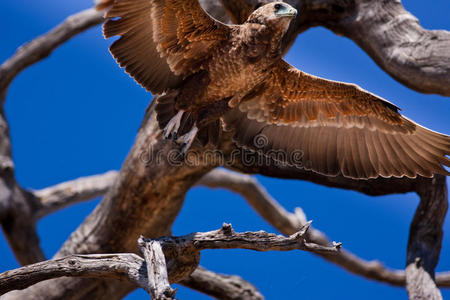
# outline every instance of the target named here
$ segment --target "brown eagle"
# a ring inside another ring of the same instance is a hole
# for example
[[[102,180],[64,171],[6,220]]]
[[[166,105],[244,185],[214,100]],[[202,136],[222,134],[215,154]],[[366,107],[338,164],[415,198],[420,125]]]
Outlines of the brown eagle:
[[[450,137],[427,129],[401,115],[395,105],[352,84],[332,81],[309,75],[293,67],[282,59],[281,40],[298,11],[284,2],[273,2],[257,8],[242,25],[226,25],[214,19],[204,11],[196,0],[100,0],[97,7],[106,10],[107,20],[103,28],[105,37],[120,36],[109,49],[121,67],[141,85],[154,94],[160,94],[156,108],[158,121],[165,137],[170,137],[184,146],[183,151],[188,150],[195,138],[206,132],[210,139],[216,137],[222,128],[234,131],[234,140],[239,146],[266,154],[278,149],[289,155],[301,150],[304,169],[332,176],[340,174],[352,178],[365,179],[379,177],[414,177],[418,175],[430,177],[435,173],[450,174],[443,166],[450,166]],[[264,144],[254,142],[257,137],[264,137]]]

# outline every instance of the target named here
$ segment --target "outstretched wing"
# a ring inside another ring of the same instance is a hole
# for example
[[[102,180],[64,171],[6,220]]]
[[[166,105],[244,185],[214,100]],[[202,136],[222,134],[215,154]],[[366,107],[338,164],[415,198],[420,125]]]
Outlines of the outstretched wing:
[[[178,85],[183,78],[200,70],[204,61],[210,57],[211,51],[229,37],[229,27],[212,18],[202,9],[197,0],[100,0],[97,5],[98,8],[109,8],[105,16],[110,19],[104,24],[103,31],[105,37],[120,36],[120,38],[111,45],[110,50],[117,61],[135,80],[152,93],[161,93]]]
[[[240,145],[263,153],[283,162],[327,175],[336,175],[341,174],[347,177],[362,179],[397,176],[413,177],[420,175],[429,177],[436,173],[449,175],[442,165],[450,166],[450,161],[447,157],[450,153],[450,137],[427,129],[402,116],[394,105],[352,84],[330,81],[301,72],[281,59],[271,71],[269,78],[243,99],[240,105],[226,115],[224,121],[227,127],[235,130],[234,140]]]

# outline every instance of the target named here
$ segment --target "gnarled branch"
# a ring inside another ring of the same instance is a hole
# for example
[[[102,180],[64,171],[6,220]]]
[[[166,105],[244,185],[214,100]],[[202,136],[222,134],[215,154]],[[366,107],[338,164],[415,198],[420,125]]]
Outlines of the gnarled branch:
[[[141,252],[144,256],[147,263],[148,286],[147,290],[149,290],[152,299],[159,300],[174,300],[175,292],[177,292],[170,287],[168,272],[166,263],[166,259],[163,252],[161,243],[158,241],[149,241],[145,242],[141,236],[138,240],[138,244]]]
[[[261,251],[281,251],[304,250],[316,253],[339,253],[340,243],[333,246],[321,246],[306,242],[304,238],[309,227],[309,222],[296,233],[289,237],[270,234],[262,231],[256,232],[235,233],[230,224],[224,224],[221,229],[202,233],[194,233],[180,237],[169,236],[152,239],[139,238],[138,245],[145,258],[145,264],[143,259],[134,254],[75,255],[37,263],[0,274],[0,294],[19,289],[23,289],[42,281],[64,276],[79,277],[126,279],[149,292],[153,299],[174,299],[175,291],[170,287],[169,278],[171,282],[177,282],[191,275],[198,266],[200,255],[200,250],[209,249],[247,249]],[[201,278],[210,277],[215,275],[200,270],[197,274],[186,280],[185,284],[197,284]],[[222,287],[235,284],[237,279],[228,277],[228,282],[222,283]],[[180,261],[185,263],[189,260],[190,268],[180,268]],[[208,280],[211,284],[215,281]],[[251,295],[257,296],[258,292]]]
[[[427,182],[418,186],[418,192],[421,198],[420,202],[410,227],[410,233],[407,250],[406,273],[406,286],[411,299],[423,299],[438,300],[443,298],[434,281],[434,271],[439,261],[442,243],[443,233],[442,228],[448,207],[446,179],[445,176],[435,176],[431,185]]]
[[[26,191],[19,186],[14,177],[14,166],[11,154],[11,146],[8,125],[4,113],[3,107],[9,85],[20,72],[29,66],[45,58],[56,48],[77,34],[82,32],[91,27],[101,23],[103,19],[102,14],[90,9],[72,16],[48,33],[19,48],[14,55],[0,66],[0,220],[7,239],[16,257],[21,264],[30,264],[46,259],[39,244],[39,240],[34,223],[34,218],[37,201],[33,194]]]
[[[238,233],[234,231],[231,225],[224,223],[221,229],[213,231],[201,233],[194,233],[180,237],[162,237],[155,239],[145,240],[146,242],[157,241],[163,243],[164,252],[167,257],[169,249],[177,255],[171,254],[169,257],[177,256],[180,251],[180,249],[194,249],[198,250],[213,249],[245,249],[259,251],[284,251],[301,250],[313,253],[322,253],[335,254],[339,252],[341,245],[340,243],[334,243],[330,245],[323,246],[312,243],[308,243],[305,239],[307,232],[310,227],[311,222],[308,222],[296,232],[288,237],[268,233],[263,231]]]
[[[144,289],[148,288],[147,271],[145,267],[145,261],[140,257],[135,254],[92,254],[90,255],[72,255],[57,259],[45,261],[23,267],[0,274],[0,295],[13,290],[23,289],[42,281],[65,276],[75,277],[98,278],[111,278],[124,280],[128,280]]]
[[[61,45],[74,36],[92,27],[102,23],[104,20],[103,13],[95,11],[95,9],[88,9],[77,14],[70,16],[62,23],[49,32],[20,47],[15,54],[1,65],[0,70],[0,104],[3,102],[8,88],[13,79],[23,70],[33,64],[49,56],[55,48]]]
[[[233,276],[214,273],[201,267],[199,267],[190,275],[179,283],[185,286],[211,296],[217,299],[230,300],[260,300],[264,299],[263,295],[257,290],[255,286],[239,277],[234,275]]]
[[[4,233],[18,261],[22,264],[31,264],[45,259],[44,253],[40,247],[39,240],[34,223],[31,221],[33,218],[35,198],[32,194],[22,189],[15,180],[14,173],[14,166],[11,153],[11,147],[9,131],[3,109],[3,105],[0,98],[0,222]]]
[[[203,185],[212,188],[224,188],[239,194],[270,224],[284,234],[289,235],[293,234],[302,226],[306,223],[306,217],[302,209],[297,208],[294,215],[287,211],[276,201],[254,177],[247,175],[220,169],[215,169],[207,174],[199,180],[198,185]],[[328,255],[321,253],[317,255],[345,269],[350,272],[363,277],[374,280],[397,286],[405,286],[406,282],[406,275],[404,271],[400,270],[390,270],[377,261],[367,261],[342,248],[336,255]],[[311,227],[308,231],[306,237],[307,240],[321,245],[329,245],[330,242],[324,233]],[[436,284],[441,287],[450,287],[450,273],[446,272],[437,274],[436,279]],[[427,188],[427,183],[424,183],[424,187]],[[445,214],[445,210],[441,212]]]
[[[70,181],[58,184],[58,185],[35,191],[33,193],[38,199],[40,205],[39,206],[35,213],[36,218],[38,219],[55,211],[76,203],[89,200],[103,195],[111,188],[119,173],[115,171],[111,171],[103,174],[85,177]]]

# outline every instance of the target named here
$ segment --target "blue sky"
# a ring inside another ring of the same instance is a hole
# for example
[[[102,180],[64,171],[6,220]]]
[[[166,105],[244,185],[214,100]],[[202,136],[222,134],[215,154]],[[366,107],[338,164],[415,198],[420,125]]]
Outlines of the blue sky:
[[[6,104],[6,114],[10,123],[17,180],[26,188],[38,189],[82,176],[100,173],[113,169],[119,169],[133,142],[144,111],[151,97],[121,70],[110,56],[107,49],[110,42],[103,40],[98,27],[75,38],[61,47],[48,59],[33,66],[18,76],[11,86]],[[368,197],[355,192],[323,187],[302,181],[273,179],[257,176],[271,194],[288,210],[301,206],[315,227],[323,231],[333,240],[343,242],[345,248],[367,259],[378,259],[392,268],[403,268],[409,226],[419,198],[414,194]],[[268,299],[381,299],[407,299],[405,290],[359,278],[305,252],[262,253],[240,250],[203,251],[201,264],[215,271],[239,275],[254,283]],[[450,134],[450,98],[419,94],[399,84],[378,68],[372,60],[349,39],[339,37],[320,27],[302,34],[286,57],[287,61],[304,71],[331,79],[356,83],[400,106],[406,116],[434,130]],[[216,229],[224,222],[232,223],[236,230],[275,230],[267,224],[238,196],[226,191],[195,188],[189,192],[183,209],[173,228],[174,235],[182,235],[195,231],[206,231]],[[0,20],[2,39],[0,50],[0,62],[11,56],[18,46],[53,27],[68,15],[90,6],[91,0],[67,1],[45,0],[38,1],[6,0],[0,2]],[[98,203],[98,199],[93,201],[68,208],[43,219],[38,226],[42,246],[47,256],[51,257],[69,235]],[[450,2],[446,0],[424,1],[403,1],[406,8],[418,17],[425,28],[450,30]],[[2,234],[0,238],[0,271],[19,267]],[[447,218],[441,258],[437,271],[450,270],[450,223]],[[177,295],[181,299],[208,299],[181,286]],[[128,299],[147,299],[145,292],[135,291]],[[450,298],[450,290],[444,292],[444,298]]]

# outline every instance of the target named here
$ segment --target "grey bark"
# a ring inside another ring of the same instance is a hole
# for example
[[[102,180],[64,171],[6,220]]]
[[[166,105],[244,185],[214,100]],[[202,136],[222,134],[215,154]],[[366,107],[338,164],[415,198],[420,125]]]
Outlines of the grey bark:
[[[38,199],[39,206],[34,216],[39,219],[53,212],[57,211],[70,205],[73,205],[80,202],[87,201],[104,195],[114,183],[118,176],[118,172],[111,171],[103,174],[85,177],[59,184],[55,186],[49,187],[41,190],[33,191],[34,196]]]
[[[66,276],[75,277],[98,278],[111,278],[115,279],[128,280],[140,287],[147,290],[148,284],[147,273],[144,260],[135,254],[93,254],[89,255],[73,255],[53,260],[44,261],[0,274],[0,295],[10,291],[23,289],[39,282],[54,278]]]
[[[308,222],[295,233],[287,237],[268,233],[263,231],[238,233],[233,230],[231,224],[223,224],[221,229],[213,231],[201,233],[193,233],[189,235],[181,237],[161,237],[153,240],[159,241],[163,244],[166,255],[169,250],[176,250],[175,254],[169,255],[169,257],[176,257],[180,256],[179,250],[187,251],[188,250],[195,252],[195,250],[216,249],[245,249],[259,251],[284,251],[301,250],[313,253],[320,253],[337,254],[340,249],[340,244],[322,246],[312,243],[308,243],[305,239],[306,235],[311,223]]]
[[[432,93],[450,97],[450,32],[443,30],[426,30],[422,28],[417,18],[405,10],[400,1],[380,1],[360,0],[355,2],[354,12],[336,24],[328,23],[326,27],[337,33],[350,38],[356,43],[384,70],[399,82],[412,89],[422,93]]]
[[[148,286],[149,287],[145,289],[148,290],[150,294],[152,299],[157,300],[173,300],[175,296],[176,291],[171,288],[169,281],[168,270],[166,262],[166,258],[162,249],[162,244],[158,241],[151,241],[145,242],[141,236],[138,241],[139,247],[147,263]]]
[[[423,299],[438,300],[443,298],[434,280],[435,274],[435,269],[439,261],[442,243],[443,233],[442,227],[448,208],[446,178],[443,176],[435,176],[431,185],[427,182],[419,186],[418,192],[421,197],[421,200],[416,212],[410,228],[410,233],[407,250],[406,273],[407,289],[411,299]]]
[[[224,188],[239,194],[270,224],[285,235],[291,235],[306,223],[307,218],[302,209],[297,207],[294,214],[285,210],[265,189],[256,179],[248,175],[228,171],[219,169],[216,169],[204,176],[197,184],[213,188]],[[404,271],[400,270],[390,270],[377,261],[367,261],[358,257],[344,248],[341,248],[338,254],[332,255],[328,255],[325,253],[315,253],[326,260],[335,264],[345,269],[350,272],[363,277],[397,286],[405,286],[406,282],[406,275]],[[443,194],[445,186],[440,178],[437,184],[429,185],[427,181],[423,181],[423,184],[418,184],[418,188],[421,194],[433,191],[442,191],[437,201],[430,200],[426,203],[438,205],[440,216],[435,221],[434,230],[439,230],[439,225],[446,211],[445,206],[446,196]],[[328,245],[331,243],[324,233],[312,227],[307,231],[306,240],[320,245]],[[448,271],[436,275],[436,282],[439,287],[450,287],[450,279]],[[421,224],[417,229],[426,228],[430,226]],[[439,251],[439,248],[434,248],[431,244],[429,248],[435,251]],[[435,199],[433,195],[429,195],[428,199]],[[428,216],[433,217],[434,212]],[[416,241],[412,237],[410,241]],[[422,233],[423,238],[427,235]],[[442,234],[438,232],[438,237]],[[412,223],[416,226],[417,222]]]
[[[36,232],[35,224],[29,221],[33,216],[35,204],[35,197],[30,193],[25,191],[19,186],[14,177],[14,164],[12,158],[9,130],[3,108],[3,104],[0,97],[0,210],[0,219],[3,231],[10,246],[19,262],[24,265],[40,261],[45,259],[43,252],[40,248],[38,236]]]
[[[175,293],[170,284],[188,278],[184,283],[188,285],[197,283],[196,278],[203,280],[212,277],[228,279],[224,282],[224,286],[249,285],[240,279],[222,276],[200,269],[196,274],[192,273],[197,269],[200,259],[200,250],[209,249],[246,249],[260,251],[280,251],[303,250],[315,253],[338,253],[341,245],[327,246],[322,246],[306,242],[305,237],[311,223],[306,223],[298,232],[288,237],[267,233],[262,231],[238,233],[234,232],[230,224],[224,224],[221,229],[215,231],[194,233],[180,237],[169,236],[152,239],[138,238],[138,246],[145,259],[133,254],[111,254],[71,255],[30,265],[0,274],[0,295],[13,290],[23,289],[42,281],[65,276],[74,277],[107,278],[127,280],[149,292],[153,299],[164,300],[174,299]],[[249,294],[258,297],[258,293],[253,293]],[[213,284],[219,280],[210,280]],[[236,288],[231,289],[236,293]]]
[[[238,276],[234,276],[219,274],[209,271],[199,266],[193,273],[182,281],[180,283],[185,286],[194,289],[217,299],[230,300],[261,300],[265,298],[262,295],[255,287],[255,286]]]
[[[102,14],[91,9],[70,17],[64,22],[48,33],[19,48],[14,55],[0,66],[0,219],[4,233],[18,261],[25,265],[44,260],[45,258],[39,244],[39,239],[36,232],[35,223],[31,221],[35,219],[35,209],[39,206],[38,199],[31,193],[21,188],[14,178],[14,165],[11,154],[11,146],[8,125],[3,108],[8,88],[13,79],[25,68],[47,57],[56,48],[72,37],[85,30],[102,22]]]

